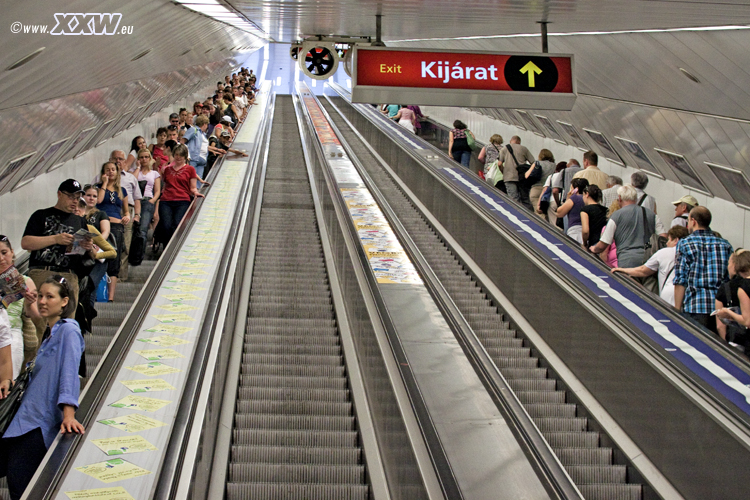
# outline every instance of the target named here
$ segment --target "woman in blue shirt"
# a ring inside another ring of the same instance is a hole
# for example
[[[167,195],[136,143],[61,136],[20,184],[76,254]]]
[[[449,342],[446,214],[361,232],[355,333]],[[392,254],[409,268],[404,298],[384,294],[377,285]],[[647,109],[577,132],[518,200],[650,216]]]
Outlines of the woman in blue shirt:
[[[3,436],[0,457],[0,474],[7,475],[11,499],[19,500],[58,432],[84,434],[84,427],[75,419],[80,387],[78,371],[84,343],[78,323],[71,319],[63,319],[71,315],[75,305],[71,298],[71,289],[64,277],[54,275],[45,280],[39,289],[38,304],[39,313],[48,325],[37,354],[31,377],[20,407]]]
[[[110,231],[116,241],[117,257],[108,261],[107,273],[110,279],[108,292],[109,302],[113,302],[120,269],[121,256],[125,246],[125,239],[124,235],[125,227],[130,221],[129,203],[126,190],[121,187],[121,178],[119,168],[115,163],[107,162],[102,165],[101,173],[101,183],[97,184],[98,195],[96,208],[103,211],[108,215],[110,222]]]

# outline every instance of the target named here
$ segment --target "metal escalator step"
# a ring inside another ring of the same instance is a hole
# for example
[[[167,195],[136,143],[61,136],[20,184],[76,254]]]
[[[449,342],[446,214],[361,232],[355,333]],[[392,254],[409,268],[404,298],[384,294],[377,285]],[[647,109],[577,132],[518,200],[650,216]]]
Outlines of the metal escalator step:
[[[241,446],[233,446],[231,450],[231,461],[238,463],[256,462],[265,463],[274,463],[303,464],[307,463],[339,465],[360,465],[362,461],[362,453],[360,449],[354,448],[309,448],[281,447]]]
[[[333,389],[344,390],[348,389],[346,377],[343,374],[343,370],[338,374],[333,374],[329,376],[313,376],[309,375],[295,376],[248,375],[243,373],[240,377],[240,386],[269,387],[285,387],[300,388]]]
[[[543,432],[544,437],[552,448],[594,448],[599,446],[599,433],[595,432]]]
[[[263,304],[257,305],[250,303],[249,314],[256,316],[295,318],[300,317],[309,317],[311,316],[325,318],[333,318],[333,312],[330,305],[320,306],[313,304],[295,304],[291,307],[286,305],[276,304]]]
[[[511,388],[514,392],[521,391],[555,391],[557,383],[555,379],[509,379],[508,382]]]
[[[602,448],[558,448],[554,449],[555,454],[557,455],[561,463],[566,466],[571,465],[612,465],[612,460],[613,452],[612,448],[600,447]]]
[[[590,465],[574,465],[565,467],[570,476],[576,484],[622,483],[626,483],[627,469],[626,465],[610,465],[606,466]]]
[[[548,417],[546,418],[533,418],[536,425],[542,432],[582,432],[586,430],[588,424],[587,419],[583,417],[569,418],[558,418]]]
[[[249,318],[247,322],[248,328],[252,331],[253,329],[266,327],[275,328],[279,328],[297,331],[302,331],[319,328],[331,328],[335,329],[336,325],[335,320],[323,318],[298,318],[294,319],[284,318]]]
[[[235,411],[239,414],[259,414],[266,413],[271,414],[294,415],[323,415],[347,417],[352,415],[352,404],[347,402],[294,401],[262,400],[251,400],[249,401],[237,401]]]
[[[302,305],[308,307],[313,307],[331,308],[331,302],[330,297],[324,296],[306,298],[301,294],[288,294],[284,296],[280,296],[269,290],[263,293],[257,293],[251,297],[250,302],[253,307],[271,307],[275,305],[291,306]]]
[[[525,405],[526,410],[532,418],[575,418],[577,406],[573,404],[535,403]]]
[[[539,359],[527,357],[525,358],[503,357],[493,357],[492,359],[500,369],[505,368],[525,368],[529,369],[538,367]]]
[[[247,349],[250,345],[261,344],[286,344],[292,342],[299,344],[330,346],[339,346],[339,340],[337,336],[328,334],[320,335],[315,332],[309,332],[309,335],[297,334],[298,335],[290,334],[286,335],[282,333],[275,334],[250,334],[245,337],[245,348]]]
[[[296,484],[260,483],[243,484],[227,483],[227,500],[252,499],[277,500],[303,499],[308,500],[367,500],[369,496],[369,487],[365,485],[304,484],[300,485]]]
[[[578,486],[580,493],[588,500],[642,500],[642,488],[640,484],[583,484]]]
[[[244,353],[263,354],[296,355],[337,356],[341,354],[341,348],[338,346],[314,345],[306,344],[295,344],[291,343],[283,344],[268,344],[244,343]]]
[[[340,377],[345,375],[345,367],[338,365],[302,365],[276,364],[254,364],[242,364],[242,375],[264,376],[297,377]]]
[[[349,390],[323,389],[286,388],[240,387],[238,391],[240,398],[244,400],[255,399],[268,400],[272,399],[281,400],[308,400],[338,402],[349,402]]]
[[[324,466],[301,464],[230,464],[229,471],[229,482],[260,482],[283,483],[301,483],[324,484],[328,483],[361,484],[365,479],[365,471],[363,465],[347,466]]]
[[[500,315],[489,316],[473,314],[465,315],[474,330],[487,330],[491,331],[500,330],[509,330],[511,325],[506,321],[502,321]]]
[[[566,403],[566,395],[565,391],[516,391],[516,396],[524,405],[528,404],[545,403]]]
[[[349,431],[356,430],[355,422],[353,416],[343,416],[291,415],[251,414],[244,414],[240,413],[235,415],[235,420],[234,424],[236,429],[294,430],[323,431]]]
[[[500,370],[504,377],[509,380],[514,379],[546,379],[548,374],[547,368],[533,367],[535,368],[524,368],[509,367],[505,368],[501,368]]]
[[[243,354],[242,359],[243,364],[263,363],[274,364],[283,364],[320,365],[324,364],[337,366],[343,364],[341,356],[323,356],[301,355],[285,355],[263,354]]]
[[[233,429],[233,444],[238,445],[273,446],[318,447],[351,447],[356,448],[358,444],[358,435],[357,431],[335,432],[327,432],[323,431],[311,433],[303,431],[274,431],[250,429]]]
[[[518,338],[514,337],[504,337],[500,336],[493,338],[485,338],[481,339],[482,344],[487,348],[493,348],[508,347],[519,348],[523,346],[523,339]]]
[[[527,358],[531,357],[531,352],[530,348],[526,347],[494,347],[486,346],[486,350],[493,358],[496,357],[504,358],[508,357]]]

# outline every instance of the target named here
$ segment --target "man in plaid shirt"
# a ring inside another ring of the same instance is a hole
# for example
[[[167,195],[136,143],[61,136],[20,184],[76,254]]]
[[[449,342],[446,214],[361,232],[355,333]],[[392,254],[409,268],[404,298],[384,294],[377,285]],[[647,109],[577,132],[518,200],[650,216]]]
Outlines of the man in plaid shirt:
[[[728,279],[727,264],[733,249],[729,242],[715,235],[709,228],[712,219],[710,211],[706,207],[698,206],[691,210],[688,218],[687,227],[691,235],[681,240],[676,247],[676,259],[674,280],[675,290],[675,307],[716,334],[716,321],[710,321],[710,314],[714,308],[714,300],[716,293],[722,282]]]

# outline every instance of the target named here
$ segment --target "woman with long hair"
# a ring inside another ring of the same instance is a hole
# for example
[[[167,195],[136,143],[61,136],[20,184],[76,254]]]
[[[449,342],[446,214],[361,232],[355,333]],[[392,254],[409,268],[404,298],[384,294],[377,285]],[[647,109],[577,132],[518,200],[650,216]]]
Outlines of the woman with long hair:
[[[159,199],[161,195],[161,177],[160,173],[152,168],[155,162],[149,150],[144,148],[138,151],[138,157],[139,169],[137,179],[142,190],[140,229],[144,241],[147,241],[147,235],[149,227],[153,219],[158,224],[159,217],[157,212]]]
[[[115,163],[107,162],[102,165],[101,172],[101,182],[97,184],[98,194],[96,207],[106,213],[110,220],[110,230],[115,239],[117,253],[118,255],[116,259],[108,261],[107,273],[110,278],[108,289],[110,302],[114,301],[117,282],[119,276],[121,256],[125,247],[124,236],[124,226],[130,221],[130,217],[127,192],[120,184],[120,172]]]
[[[20,407],[0,441],[0,475],[7,475],[11,499],[19,499],[42,461],[49,447],[59,433],[84,433],[84,426],[76,420],[75,413],[78,406],[80,383],[78,374],[81,356],[84,349],[84,342],[78,323],[70,317],[75,307],[71,289],[66,279],[58,275],[52,275],[41,284],[37,303],[40,315],[47,324]]]
[[[448,155],[465,167],[469,168],[472,151],[468,143],[467,136],[469,132],[466,124],[459,120],[455,120],[453,123],[453,128],[449,133],[449,142]]]
[[[136,136],[131,142],[131,148],[125,163],[124,171],[133,172],[137,167],[137,163],[136,159],[138,151],[146,146],[146,141],[144,137],[140,136]]]

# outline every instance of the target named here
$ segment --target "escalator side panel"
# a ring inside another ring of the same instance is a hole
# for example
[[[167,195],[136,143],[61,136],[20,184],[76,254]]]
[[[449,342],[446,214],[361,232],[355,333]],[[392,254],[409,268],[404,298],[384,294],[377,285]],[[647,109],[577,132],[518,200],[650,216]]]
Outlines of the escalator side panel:
[[[339,99],[334,99],[341,110],[408,187],[529,322],[550,346],[667,478],[686,498],[746,498],[750,485],[743,468],[750,458],[750,452],[660,373],[611,332],[605,318],[595,317],[574,297],[533,263],[530,258],[492,227],[460,198],[399,147],[394,147],[392,140],[356,110]]]

